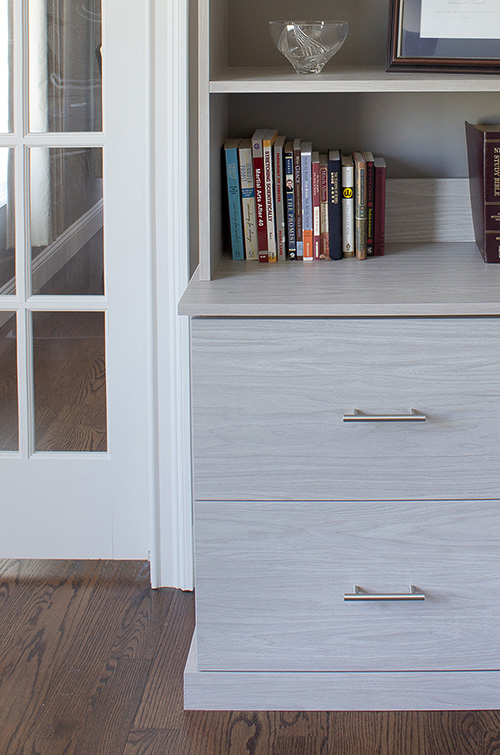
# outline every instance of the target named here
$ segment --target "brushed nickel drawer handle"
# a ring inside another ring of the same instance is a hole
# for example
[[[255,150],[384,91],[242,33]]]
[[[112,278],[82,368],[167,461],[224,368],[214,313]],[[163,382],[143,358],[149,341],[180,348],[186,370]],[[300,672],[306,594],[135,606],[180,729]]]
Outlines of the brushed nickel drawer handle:
[[[408,593],[368,593],[362,590],[358,585],[354,585],[353,589],[353,593],[348,593],[344,594],[344,601],[394,601],[423,600],[426,598],[425,594],[417,590],[417,589],[414,585],[410,585]]]
[[[408,414],[397,415],[381,414],[366,414],[357,409],[353,409],[353,414],[343,414],[343,422],[423,422],[427,420],[426,415],[414,409],[410,409]]]

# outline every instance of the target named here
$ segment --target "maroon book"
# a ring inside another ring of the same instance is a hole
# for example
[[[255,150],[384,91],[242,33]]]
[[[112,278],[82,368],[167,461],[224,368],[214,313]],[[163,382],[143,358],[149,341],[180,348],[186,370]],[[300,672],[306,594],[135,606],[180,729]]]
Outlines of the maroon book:
[[[469,177],[472,213],[476,243],[482,254],[484,261],[488,263],[500,263],[500,125],[492,126],[471,124],[466,121],[466,135],[468,154]]]
[[[256,210],[257,218],[257,234],[259,258],[259,262],[269,263],[267,224],[265,202],[265,188],[264,167],[263,146],[262,142],[267,130],[265,128],[255,131],[252,137],[252,151],[255,191]]]
[[[382,256],[385,252],[385,226],[386,204],[386,164],[384,158],[376,157],[374,160],[374,218],[374,256]]]
[[[374,158],[372,152],[363,152],[363,155],[366,161],[366,194],[367,208],[366,212],[367,222],[367,256],[374,256]]]

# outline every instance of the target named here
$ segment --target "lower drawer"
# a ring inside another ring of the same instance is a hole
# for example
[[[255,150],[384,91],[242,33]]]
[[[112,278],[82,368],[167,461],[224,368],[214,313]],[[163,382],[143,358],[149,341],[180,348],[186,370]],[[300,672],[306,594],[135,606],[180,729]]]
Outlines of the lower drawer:
[[[500,669],[500,501],[407,502],[197,502],[196,507],[196,579],[198,670],[338,671],[437,670]],[[412,584],[426,599],[345,600],[356,584],[364,597],[408,593]]]

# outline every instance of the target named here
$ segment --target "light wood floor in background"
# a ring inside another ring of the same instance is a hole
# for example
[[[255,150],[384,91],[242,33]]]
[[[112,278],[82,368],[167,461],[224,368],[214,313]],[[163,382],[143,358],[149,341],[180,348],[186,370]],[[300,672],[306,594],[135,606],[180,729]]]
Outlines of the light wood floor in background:
[[[150,590],[148,566],[143,562],[77,561],[32,561],[0,560],[0,755],[422,755],[490,755],[500,752],[500,712],[362,713],[184,712],[182,708],[182,674],[194,624],[193,594],[171,589]]]

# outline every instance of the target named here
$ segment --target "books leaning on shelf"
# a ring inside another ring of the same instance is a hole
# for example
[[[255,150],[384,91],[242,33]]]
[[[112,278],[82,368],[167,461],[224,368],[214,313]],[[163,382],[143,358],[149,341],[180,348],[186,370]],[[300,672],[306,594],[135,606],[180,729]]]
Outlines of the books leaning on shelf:
[[[231,250],[233,259],[266,262],[333,260],[354,257],[361,259],[383,255],[385,250],[386,165],[384,159],[366,151],[343,155],[340,149],[330,149],[325,154],[315,150],[312,142],[287,138],[275,129],[257,129],[250,138],[225,140],[224,147]],[[497,213],[500,234],[500,201]],[[500,151],[498,171],[500,177]]]
[[[469,181],[473,222],[476,243],[486,263],[500,263],[500,125],[490,126],[473,124],[466,122],[466,136],[468,155]]]

